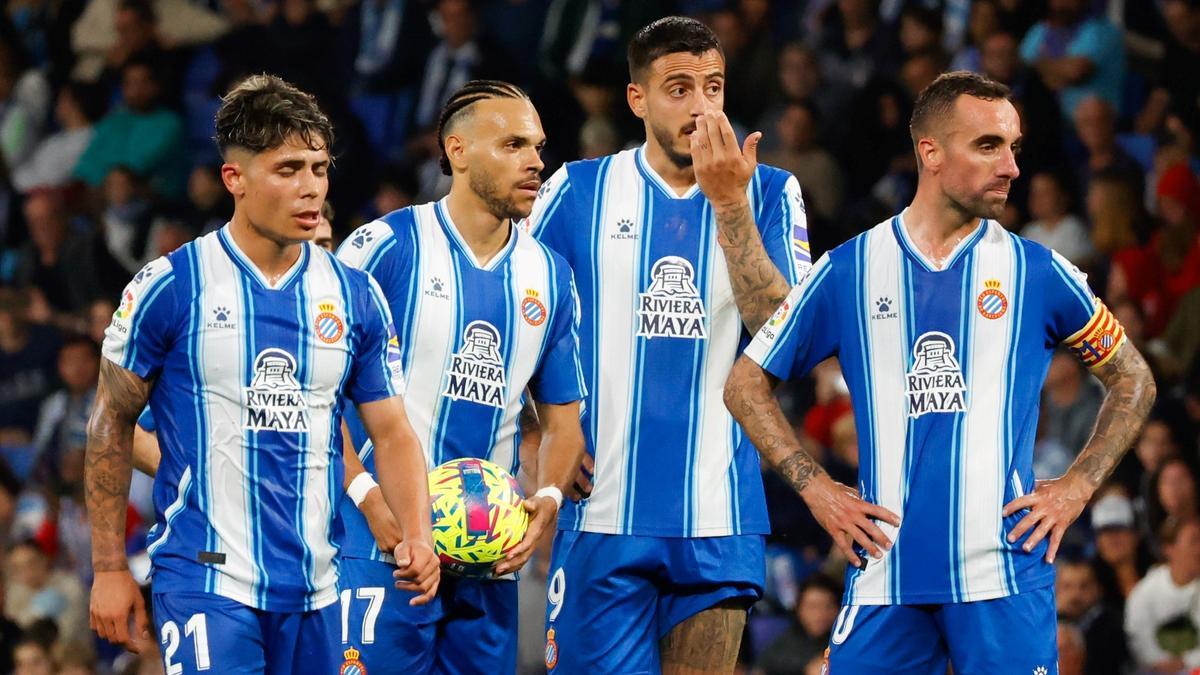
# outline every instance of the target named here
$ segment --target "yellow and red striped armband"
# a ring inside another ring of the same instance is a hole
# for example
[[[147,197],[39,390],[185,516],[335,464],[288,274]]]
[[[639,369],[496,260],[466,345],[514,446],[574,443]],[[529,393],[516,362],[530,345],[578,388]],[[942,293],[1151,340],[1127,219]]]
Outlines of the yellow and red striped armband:
[[[1088,369],[1094,369],[1108,362],[1117,351],[1126,338],[1124,329],[1104,303],[1097,298],[1095,301],[1096,309],[1092,317],[1083,328],[1066,339],[1063,343]]]

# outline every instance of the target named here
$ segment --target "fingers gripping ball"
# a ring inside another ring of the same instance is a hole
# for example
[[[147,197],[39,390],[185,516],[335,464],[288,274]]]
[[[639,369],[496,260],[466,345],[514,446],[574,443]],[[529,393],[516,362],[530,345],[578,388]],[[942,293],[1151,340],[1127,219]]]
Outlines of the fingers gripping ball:
[[[482,459],[461,459],[443,463],[429,473],[434,548],[447,571],[466,576],[485,576],[491,573],[493,563],[502,558],[505,553],[520,542],[528,526],[528,516],[522,505],[524,497],[515,479],[500,466]]]

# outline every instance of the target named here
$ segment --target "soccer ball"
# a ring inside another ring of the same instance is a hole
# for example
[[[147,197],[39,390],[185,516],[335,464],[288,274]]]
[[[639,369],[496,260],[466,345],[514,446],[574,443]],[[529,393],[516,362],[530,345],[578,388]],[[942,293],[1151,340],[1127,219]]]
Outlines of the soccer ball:
[[[521,503],[524,497],[515,479],[500,466],[482,459],[466,458],[447,462],[430,471],[429,477],[434,545],[446,571],[464,576],[488,576],[494,563],[522,540],[528,524],[528,516]]]

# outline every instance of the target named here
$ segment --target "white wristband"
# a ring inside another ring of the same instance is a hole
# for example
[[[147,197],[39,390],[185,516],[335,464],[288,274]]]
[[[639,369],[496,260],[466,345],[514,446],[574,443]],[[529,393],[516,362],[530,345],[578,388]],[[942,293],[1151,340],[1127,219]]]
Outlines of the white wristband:
[[[563,494],[559,487],[553,486],[547,486],[539,489],[534,495],[536,497],[547,497],[553,499],[556,505],[556,509],[561,509],[563,498]]]
[[[359,507],[370,490],[378,486],[376,482],[369,472],[364,471],[356,476],[351,482],[346,491],[356,507]]]

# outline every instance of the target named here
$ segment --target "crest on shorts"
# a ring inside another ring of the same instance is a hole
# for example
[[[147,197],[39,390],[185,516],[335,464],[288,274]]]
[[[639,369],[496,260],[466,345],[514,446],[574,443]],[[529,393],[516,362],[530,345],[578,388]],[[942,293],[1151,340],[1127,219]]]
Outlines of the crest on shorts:
[[[551,628],[547,630],[544,662],[547,669],[552,669],[556,666],[559,654],[558,650],[558,646],[555,639],[555,629]]]
[[[360,651],[353,647],[350,647],[343,652],[344,661],[339,670],[339,675],[367,675],[367,670],[365,666],[359,659],[361,655]]]

